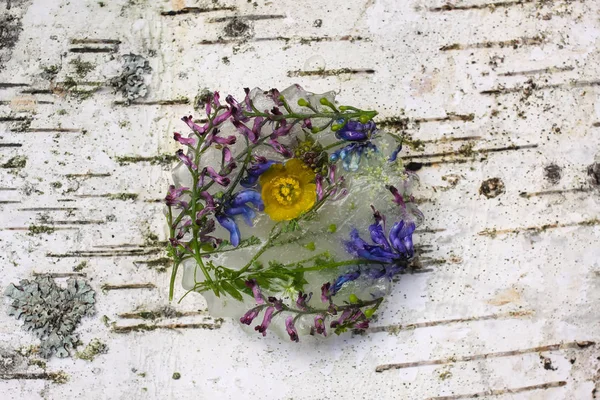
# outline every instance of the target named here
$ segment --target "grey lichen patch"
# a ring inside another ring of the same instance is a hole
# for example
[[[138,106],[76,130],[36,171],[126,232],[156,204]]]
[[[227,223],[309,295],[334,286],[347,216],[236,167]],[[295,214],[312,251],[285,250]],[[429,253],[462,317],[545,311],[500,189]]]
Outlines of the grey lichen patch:
[[[179,380],[181,378],[181,374],[178,372],[174,372],[172,376],[172,379],[177,380]]]
[[[41,340],[39,353],[42,357],[49,358],[53,353],[60,357],[67,357],[78,342],[78,337],[74,332],[83,317],[94,315],[95,293],[91,287],[81,278],[69,278],[66,288],[59,287],[54,280],[49,277],[38,276],[33,281],[23,280],[17,285],[12,284],[7,288],[5,293],[12,301],[9,307],[9,314],[23,320],[23,329],[31,332]],[[65,377],[58,377],[59,381]]]
[[[234,18],[225,26],[224,31],[225,35],[231,37],[250,37],[253,35],[253,31],[251,25],[250,25],[241,19],[237,18]]]
[[[479,193],[490,199],[496,197],[505,192],[505,186],[503,182],[500,178],[491,178],[484,181],[480,186]]]
[[[152,70],[147,60],[141,56],[133,54],[127,54],[123,56],[123,65],[121,74],[111,79],[110,84],[115,88],[115,92],[120,92],[127,101],[130,102],[138,98],[145,97],[147,93],[148,89],[143,75],[149,74]]]
[[[12,372],[22,367],[25,363],[25,356],[17,352],[4,349],[0,349],[0,374],[7,374]]]
[[[0,165],[0,168],[5,168],[18,169],[23,168],[25,167],[27,162],[27,157],[25,156],[19,155],[11,158],[7,161],[4,163]]]
[[[75,356],[80,359],[88,361],[93,361],[96,356],[100,354],[105,354],[109,351],[107,345],[102,342],[98,339],[92,339],[92,341],[87,345],[83,351],[77,352]]]

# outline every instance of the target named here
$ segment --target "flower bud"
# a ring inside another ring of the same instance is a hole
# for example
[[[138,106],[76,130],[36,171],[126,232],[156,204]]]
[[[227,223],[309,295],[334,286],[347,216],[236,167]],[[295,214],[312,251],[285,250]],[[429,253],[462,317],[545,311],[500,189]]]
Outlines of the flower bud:
[[[309,105],[308,101],[306,99],[302,98],[299,98],[297,102],[299,106],[306,107]]]
[[[349,302],[352,304],[357,304],[359,301],[358,297],[354,294],[350,294],[349,298]]]

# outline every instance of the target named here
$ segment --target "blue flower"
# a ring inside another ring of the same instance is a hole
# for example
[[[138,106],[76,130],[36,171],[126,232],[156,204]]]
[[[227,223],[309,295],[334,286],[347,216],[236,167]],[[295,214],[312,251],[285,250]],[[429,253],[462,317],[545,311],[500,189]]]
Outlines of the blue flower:
[[[357,121],[350,120],[341,128],[335,132],[336,137],[343,140],[355,142],[360,141],[365,141],[369,140],[377,133],[377,129],[376,125],[372,120],[364,124]],[[342,121],[338,121],[339,123],[343,123],[343,119]]]
[[[248,167],[246,171],[248,175],[242,179],[239,183],[244,187],[249,188],[255,186],[258,181],[259,177],[265,172],[274,164],[281,164],[281,162],[272,160],[268,160],[267,158],[260,156],[256,156],[256,162]]]
[[[367,150],[378,152],[377,148],[371,141],[378,131],[374,122],[370,121],[364,124],[357,121],[349,120],[340,129],[335,132],[336,137],[340,139],[351,143],[336,151],[330,155],[330,161],[335,162],[341,159],[343,168],[348,171],[354,171],[358,170],[363,154],[368,154]],[[337,122],[343,124],[343,120]]]
[[[230,232],[230,242],[236,248],[240,242],[240,231],[234,217],[238,215],[242,216],[247,225],[252,226],[256,213],[247,203],[250,203],[260,211],[264,210],[264,204],[258,191],[247,189],[237,193],[229,200],[224,203],[221,212],[217,213],[216,217],[218,222],[227,230]]]
[[[375,152],[379,152],[377,148],[371,141],[366,141],[364,142],[354,142],[336,151],[330,155],[330,161],[335,162],[341,159],[342,161],[342,167],[347,171],[357,171],[360,165],[361,159],[364,153],[368,150]]]

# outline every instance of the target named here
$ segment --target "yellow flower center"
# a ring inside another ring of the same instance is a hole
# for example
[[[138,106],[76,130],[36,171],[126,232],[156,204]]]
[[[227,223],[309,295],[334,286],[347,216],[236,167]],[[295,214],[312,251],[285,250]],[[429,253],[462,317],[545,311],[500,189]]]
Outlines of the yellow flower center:
[[[278,221],[291,220],[310,210],[314,205],[316,201],[316,196],[315,173],[299,159],[294,158],[287,161],[285,165],[279,164],[275,164],[260,176],[261,194],[265,207],[265,212],[273,220]]]
[[[298,198],[301,193],[300,188],[300,184],[298,180],[292,177],[279,177],[274,180],[272,184],[273,186],[272,193],[275,198],[279,204],[286,206],[293,204]]]

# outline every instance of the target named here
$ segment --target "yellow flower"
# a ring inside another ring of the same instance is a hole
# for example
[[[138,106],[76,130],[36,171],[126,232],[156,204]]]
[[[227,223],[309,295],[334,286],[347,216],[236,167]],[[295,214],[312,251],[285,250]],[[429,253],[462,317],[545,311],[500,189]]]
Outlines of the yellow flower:
[[[316,191],[315,176],[314,172],[299,159],[293,158],[286,162],[285,165],[279,164],[274,164],[264,173],[260,177],[260,184],[262,188],[262,197],[265,207],[264,211],[275,221],[281,221],[294,219],[312,208],[316,201]]]

